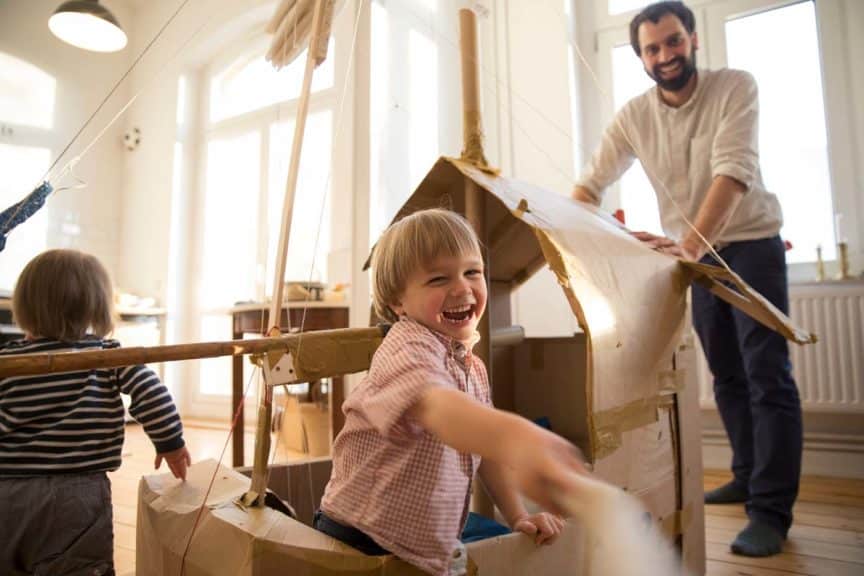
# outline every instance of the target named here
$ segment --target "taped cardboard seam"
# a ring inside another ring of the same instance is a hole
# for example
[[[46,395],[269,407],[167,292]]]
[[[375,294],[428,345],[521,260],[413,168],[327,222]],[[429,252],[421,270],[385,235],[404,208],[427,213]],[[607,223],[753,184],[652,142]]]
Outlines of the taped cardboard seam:
[[[605,458],[617,450],[622,444],[624,432],[636,429],[659,421],[661,410],[667,410],[672,408],[674,404],[674,394],[662,393],[652,397],[638,400],[612,409],[593,413],[594,431],[594,451],[595,459]]]
[[[658,390],[660,394],[680,393],[683,392],[686,386],[686,370],[680,369],[670,370],[660,371],[657,376]]]

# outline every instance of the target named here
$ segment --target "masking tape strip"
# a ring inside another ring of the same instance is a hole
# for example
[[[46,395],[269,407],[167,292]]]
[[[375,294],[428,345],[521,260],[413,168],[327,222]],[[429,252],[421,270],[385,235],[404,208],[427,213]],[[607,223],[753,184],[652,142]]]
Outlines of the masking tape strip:
[[[661,530],[669,537],[673,538],[683,534],[688,528],[692,518],[692,504],[687,504],[683,510],[677,510],[672,514],[668,516],[661,521]]]
[[[661,394],[676,393],[680,393],[685,389],[686,383],[686,371],[682,369],[675,370],[660,371],[657,376],[658,390]]]
[[[518,206],[511,212],[514,217],[521,220],[526,212],[530,212],[527,201],[524,197],[519,202]]]
[[[483,172],[492,175],[496,176],[500,174],[500,170],[489,166],[484,154],[483,147],[483,141],[484,135],[482,129],[481,115],[479,111],[464,112],[463,139],[465,146],[459,159],[470,163]]]
[[[660,418],[660,411],[671,408],[674,404],[674,395],[663,393],[650,398],[638,400],[619,407],[592,414],[595,427],[594,436],[594,456],[595,460],[604,458],[621,447],[623,433],[632,430],[657,422]]]

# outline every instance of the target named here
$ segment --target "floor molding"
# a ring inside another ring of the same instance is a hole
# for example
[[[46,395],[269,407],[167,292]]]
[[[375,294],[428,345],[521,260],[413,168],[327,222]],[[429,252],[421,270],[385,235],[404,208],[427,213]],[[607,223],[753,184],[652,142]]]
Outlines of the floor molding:
[[[802,474],[807,475],[847,478],[864,479],[864,436],[843,434],[819,433],[804,433],[804,450],[802,464]],[[711,468],[728,470],[731,462],[731,450],[724,429],[705,429],[702,433],[703,466],[707,469]]]

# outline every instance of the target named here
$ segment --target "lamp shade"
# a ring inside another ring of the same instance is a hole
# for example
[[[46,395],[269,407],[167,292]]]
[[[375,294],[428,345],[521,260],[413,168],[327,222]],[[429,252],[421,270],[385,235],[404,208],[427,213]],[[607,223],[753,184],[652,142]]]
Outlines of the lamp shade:
[[[101,52],[112,52],[120,50],[126,46],[128,39],[113,14],[96,0],[69,0],[60,5],[49,19],[48,24],[53,34],[63,41],[80,48],[87,50]]]

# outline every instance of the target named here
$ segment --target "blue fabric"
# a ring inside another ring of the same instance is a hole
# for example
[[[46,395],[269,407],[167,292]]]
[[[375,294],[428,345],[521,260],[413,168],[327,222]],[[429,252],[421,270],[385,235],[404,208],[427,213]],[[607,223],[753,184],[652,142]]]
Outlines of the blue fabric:
[[[53,190],[51,184],[46,181],[35,189],[23,200],[9,207],[0,214],[0,252],[5,248],[6,238],[11,231],[13,229],[38,211],[44,204],[47,197]]]
[[[785,536],[792,522],[792,508],[798,493],[802,453],[802,420],[800,398],[792,375],[787,341],[781,336],[694,283],[692,297],[693,322],[714,378],[714,395],[733,450],[732,470],[737,484],[748,488],[750,497],[746,505],[749,517],[775,527]],[[734,272],[784,313],[788,313],[788,294],[784,244],[778,235],[772,238],[732,243],[718,253]],[[716,264],[712,257],[706,256],[701,262]]]
[[[547,430],[552,431],[551,422],[548,417],[544,416],[532,420],[535,424]]]
[[[460,540],[464,543],[468,543],[511,533],[510,529],[493,520],[469,511],[469,515],[462,533]]]
[[[332,519],[319,509],[315,513],[313,523],[315,529],[351,546],[364,554],[375,556],[386,555],[390,553],[379,545],[365,533],[351,526],[344,525]],[[511,533],[511,530],[495,521],[472,512],[470,512],[460,539],[464,543],[472,542]]]

